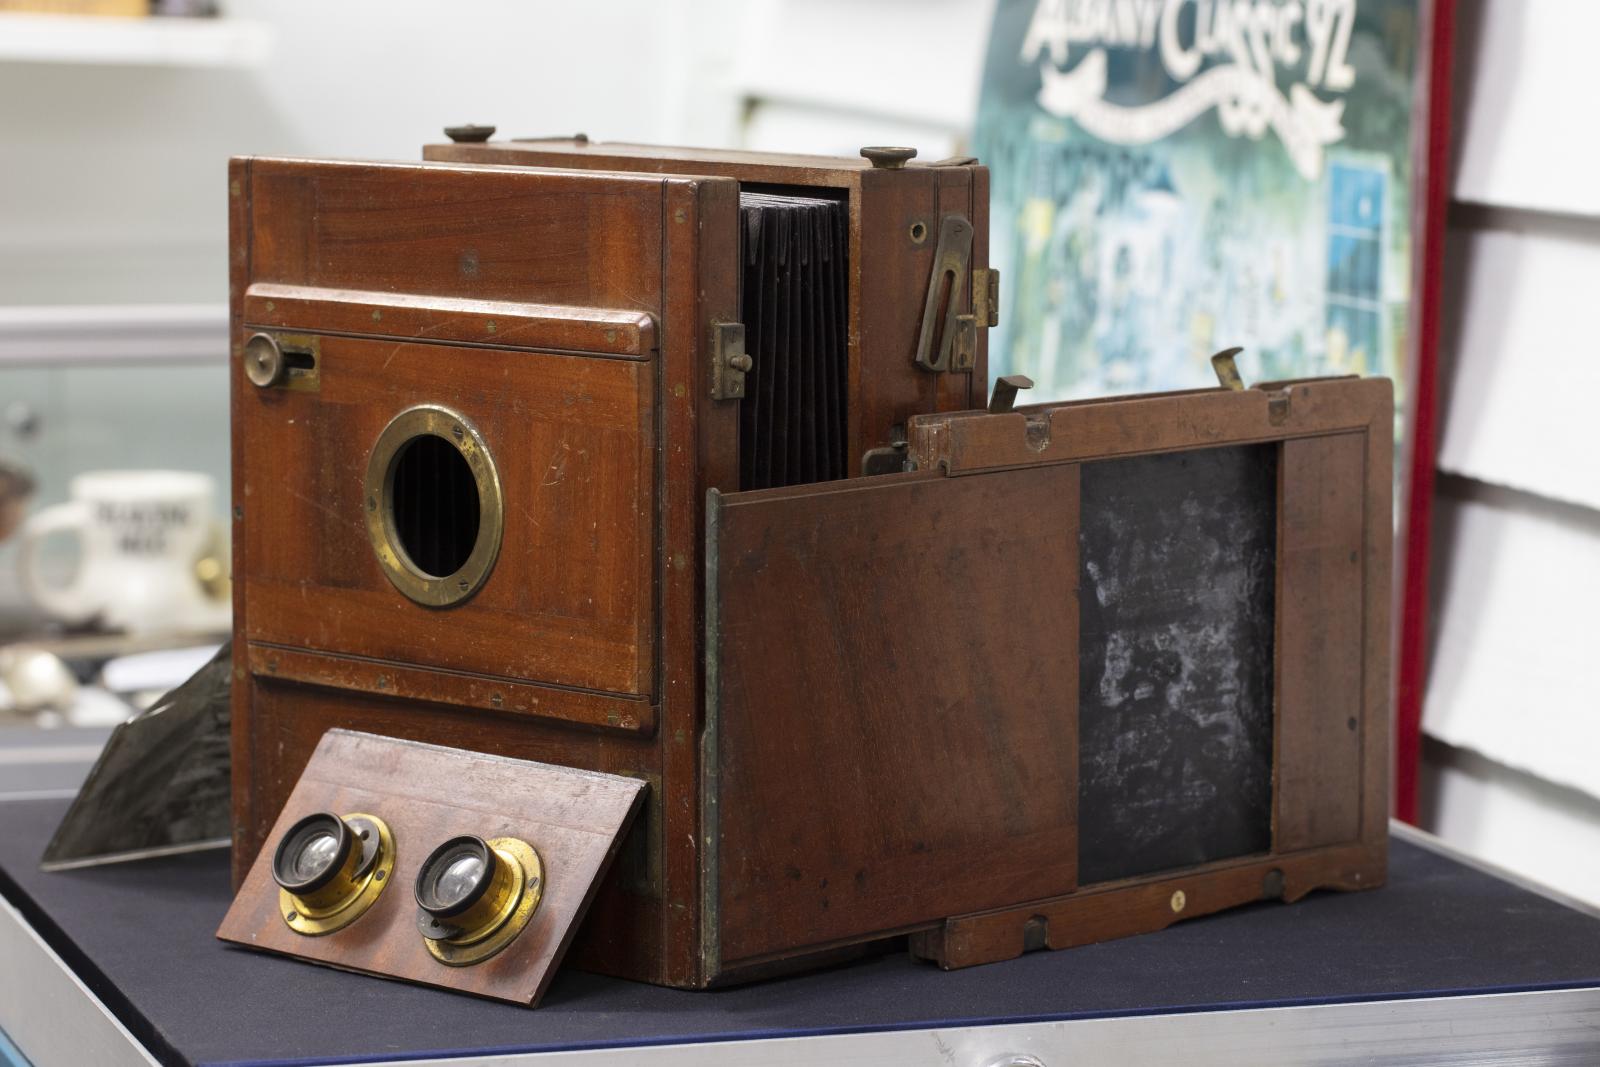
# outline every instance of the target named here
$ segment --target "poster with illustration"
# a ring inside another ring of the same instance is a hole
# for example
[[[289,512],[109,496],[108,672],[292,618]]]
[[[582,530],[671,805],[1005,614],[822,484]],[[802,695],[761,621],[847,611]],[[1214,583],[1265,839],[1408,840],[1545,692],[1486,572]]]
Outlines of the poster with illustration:
[[[1003,275],[1000,328],[991,337],[991,376],[1021,372],[1036,381],[1032,402],[1216,384],[1207,357],[1222,348],[1244,346],[1241,366],[1251,380],[1352,373],[1390,376],[1403,392],[1412,333],[1413,170],[1418,134],[1416,84],[1427,0],[998,0],[974,147],[992,170],[991,261]]]

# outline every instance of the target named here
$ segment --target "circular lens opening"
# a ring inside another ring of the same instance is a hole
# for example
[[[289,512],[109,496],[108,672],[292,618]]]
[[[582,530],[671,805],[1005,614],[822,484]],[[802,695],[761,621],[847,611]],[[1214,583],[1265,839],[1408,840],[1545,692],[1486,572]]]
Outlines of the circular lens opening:
[[[474,855],[466,855],[452,861],[441,875],[435,888],[435,898],[441,906],[454,905],[464,899],[479,882],[483,873],[484,865],[483,860]]]
[[[443,918],[460,914],[472,906],[486,891],[495,874],[493,853],[482,839],[470,835],[445,842],[425,860],[419,872],[416,893],[418,905],[431,915]]]
[[[325,812],[319,812],[302,818],[285,833],[274,855],[273,864],[274,881],[289,892],[302,895],[314,892],[331,882],[348,857],[353,839],[348,827],[338,816]]]
[[[323,873],[333,864],[338,852],[338,843],[335,835],[328,832],[318,832],[303,844],[294,860],[294,874],[301,879],[311,879]]]
[[[415,436],[400,448],[392,463],[392,480],[389,501],[394,536],[414,567],[428,577],[441,578],[454,574],[465,565],[476,544],[480,522],[480,499],[474,472],[454,442],[429,432]]]

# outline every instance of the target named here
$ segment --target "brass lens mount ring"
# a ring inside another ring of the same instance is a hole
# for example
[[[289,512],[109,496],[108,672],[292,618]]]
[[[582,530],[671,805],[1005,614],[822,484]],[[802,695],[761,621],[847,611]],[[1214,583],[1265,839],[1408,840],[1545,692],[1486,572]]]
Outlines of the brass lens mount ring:
[[[492,917],[477,927],[448,938],[424,937],[424,944],[434,958],[449,966],[468,966],[487,960],[507,947],[526,927],[542,901],[544,879],[541,859],[533,846],[517,838],[502,837],[489,840],[487,844],[512,876],[514,887]],[[425,915],[419,916],[419,921],[427,919]]]
[[[426,607],[443,608],[463,602],[476,593],[486,581],[498,558],[504,531],[504,500],[498,471],[484,439],[466,417],[444,406],[424,403],[401,412],[383,429],[371,451],[364,481],[364,509],[369,538],[382,569],[395,588],[411,600]],[[478,533],[467,559],[453,574],[439,576],[427,573],[414,563],[402,544],[394,513],[394,485],[397,462],[407,445],[423,435],[433,435],[456,449],[472,473],[479,502]]]
[[[359,838],[351,852],[349,869],[341,880],[308,898],[298,896],[283,888],[279,889],[280,913],[288,926],[296,932],[308,936],[323,936],[340,930],[354,922],[376,902],[391,878],[396,856],[394,840],[388,825],[375,815],[357,812],[340,815],[341,820],[355,832]],[[341,886],[343,891],[331,896],[327,891]]]

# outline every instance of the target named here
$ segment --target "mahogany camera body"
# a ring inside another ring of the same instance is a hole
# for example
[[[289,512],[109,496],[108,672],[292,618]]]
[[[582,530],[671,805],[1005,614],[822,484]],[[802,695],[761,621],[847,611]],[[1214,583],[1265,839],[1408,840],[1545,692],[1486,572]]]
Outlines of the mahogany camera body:
[[[968,159],[932,165],[604,145],[578,140],[430,145],[420,165],[237,158],[230,167],[235,621],[234,751],[235,879],[249,870],[319,739],[335,727],[636,778],[650,788],[569,957],[583,968],[681,988],[744,980],[908,937],[913,952],[952,967],[1139,932],[1251,900],[1381,884],[1386,864],[1392,401],[1387,381],[1331,379],[987,411],[985,335],[998,299],[988,263],[988,172]]]

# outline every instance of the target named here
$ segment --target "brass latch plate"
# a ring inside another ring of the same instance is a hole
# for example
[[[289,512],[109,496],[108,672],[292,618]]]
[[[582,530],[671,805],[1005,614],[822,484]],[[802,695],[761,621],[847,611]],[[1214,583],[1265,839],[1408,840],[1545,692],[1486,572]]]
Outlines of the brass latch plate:
[[[712,326],[710,379],[712,398],[717,400],[738,399],[745,395],[745,377],[754,364],[746,350],[745,326],[738,322],[714,322]]]
[[[972,271],[973,297],[973,315],[979,328],[996,327],[999,320],[999,290],[1000,272],[996,269],[979,268]]]
[[[975,361],[976,345],[976,319],[960,310],[965,301],[974,232],[971,222],[960,215],[947,215],[942,220],[927,294],[915,358],[916,365],[932,372],[970,369]]]
[[[975,232],[970,222],[962,216],[950,215],[941,220],[940,234],[929,284],[916,354],[916,365],[930,371],[964,373],[974,369],[977,358],[977,331],[998,325],[999,271],[986,268],[969,269]],[[961,312],[961,305],[966,302],[966,287],[971,284],[971,312]]]

